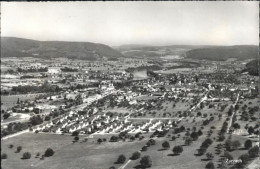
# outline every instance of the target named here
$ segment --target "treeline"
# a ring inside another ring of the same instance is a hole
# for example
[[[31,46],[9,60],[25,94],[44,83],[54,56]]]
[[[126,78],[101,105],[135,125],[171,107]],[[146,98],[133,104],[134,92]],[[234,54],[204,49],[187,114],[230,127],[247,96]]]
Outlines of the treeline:
[[[163,68],[157,65],[152,65],[150,66],[141,66],[133,68],[128,68],[124,71],[131,73],[135,71],[148,70],[154,70],[152,71],[156,70],[160,70]]]
[[[61,71],[66,72],[78,72],[78,69],[74,68],[64,67],[65,68],[60,68]]]
[[[33,86],[29,85],[23,86],[12,87],[11,92],[10,90],[10,94],[20,94],[37,93],[42,93],[57,92],[61,91],[61,88],[55,85],[45,84],[44,84],[40,86]]]
[[[17,68],[17,71],[21,73],[28,73],[43,72],[48,72],[48,67],[34,68],[33,67],[28,69]]]
[[[258,60],[256,59],[254,60],[253,60],[247,63],[246,65],[246,69],[245,69],[241,72],[248,72],[250,75],[255,76],[259,76],[259,67]]]

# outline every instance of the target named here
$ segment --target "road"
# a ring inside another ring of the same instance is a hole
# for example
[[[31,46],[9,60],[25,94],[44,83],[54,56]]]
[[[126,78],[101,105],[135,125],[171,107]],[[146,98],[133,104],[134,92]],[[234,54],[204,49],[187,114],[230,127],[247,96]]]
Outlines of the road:
[[[25,130],[23,130],[23,131],[12,134],[2,138],[1,140],[5,140],[9,138],[15,137],[25,133],[28,133],[29,131],[29,129]]]
[[[230,128],[232,124],[233,120],[233,116],[238,112],[238,110],[236,111],[234,110],[230,118],[230,121],[229,121],[227,133],[230,133]],[[240,97],[239,93],[238,93],[236,101],[233,105],[234,109],[235,108],[235,104],[236,106],[239,99],[239,95]]]

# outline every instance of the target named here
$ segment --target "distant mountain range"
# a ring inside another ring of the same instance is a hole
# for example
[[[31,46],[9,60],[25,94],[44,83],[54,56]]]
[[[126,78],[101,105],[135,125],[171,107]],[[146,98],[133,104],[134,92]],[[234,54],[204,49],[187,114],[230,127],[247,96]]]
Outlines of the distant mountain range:
[[[76,42],[54,41],[39,41],[19,38],[9,37],[1,37],[1,57],[31,57],[50,58],[63,57],[71,59],[97,60],[103,58],[110,60],[114,60],[121,57],[138,58],[157,58],[162,56],[175,55],[181,56],[187,58],[196,59],[200,60],[203,59],[207,60],[224,61],[230,58],[236,58],[240,60],[250,59],[254,59],[258,58],[258,46],[249,45],[233,46],[217,46],[195,45],[178,45],[160,46],[156,46],[136,44],[124,45],[112,48],[109,46],[102,44],[87,42]]]
[[[39,41],[19,38],[9,37],[1,37],[1,57],[33,57],[48,58],[52,58],[63,57],[73,59],[96,60],[102,58],[106,58],[110,60],[116,59],[124,56],[120,52],[106,45],[88,42],[76,42],[54,41]]]
[[[189,58],[203,60],[201,59],[209,60],[220,61],[224,61],[230,58],[235,58],[239,60],[254,59],[258,58],[258,46],[250,45],[241,45],[237,46],[225,46],[211,47],[195,49],[191,50],[186,52],[186,57]]]

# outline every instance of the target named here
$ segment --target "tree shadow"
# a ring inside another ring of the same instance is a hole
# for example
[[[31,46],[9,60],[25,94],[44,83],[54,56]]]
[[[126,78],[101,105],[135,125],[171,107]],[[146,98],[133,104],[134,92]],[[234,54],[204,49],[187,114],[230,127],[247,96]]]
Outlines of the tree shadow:
[[[124,164],[117,161],[113,163],[116,164]]]
[[[166,156],[177,156],[181,154],[179,154],[169,154]]]
[[[134,167],[136,169],[143,169],[147,168],[142,165],[140,164]]]
[[[166,149],[158,149],[158,151],[164,151],[168,149]]]
[[[201,161],[209,161],[211,159],[201,159]]]
[[[237,150],[247,150],[247,148],[243,147],[244,148],[240,148]]]

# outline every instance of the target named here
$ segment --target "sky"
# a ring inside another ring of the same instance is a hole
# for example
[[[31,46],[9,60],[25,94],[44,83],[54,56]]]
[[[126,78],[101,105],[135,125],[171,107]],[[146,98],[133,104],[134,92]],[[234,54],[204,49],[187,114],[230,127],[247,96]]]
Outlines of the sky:
[[[129,2],[90,2],[1,2],[1,36],[17,37],[45,41],[84,41],[98,43],[102,43],[113,46],[117,46],[125,44],[167,45],[176,45],[180,44],[195,45],[259,45],[259,4],[255,1],[211,1],[205,2],[201,1],[179,2],[147,2],[139,2],[135,1]]]

